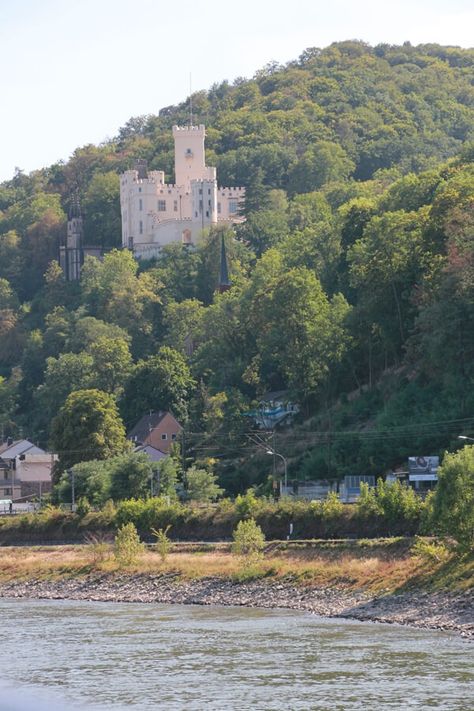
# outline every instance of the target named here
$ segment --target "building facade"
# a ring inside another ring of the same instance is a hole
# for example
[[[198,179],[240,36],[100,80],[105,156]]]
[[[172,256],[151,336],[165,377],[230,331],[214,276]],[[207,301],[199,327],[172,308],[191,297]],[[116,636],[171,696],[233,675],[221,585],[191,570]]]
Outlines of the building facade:
[[[203,230],[217,224],[230,224],[242,221],[241,211],[245,195],[245,189],[241,187],[217,187],[216,168],[205,166],[205,125],[183,127],[173,126],[175,156],[175,184],[166,184],[164,171],[148,171],[146,161],[138,161],[135,169],[127,171],[120,176],[120,190],[122,229],[122,247],[131,249],[137,258],[151,258],[159,255],[161,247],[171,243],[194,244]]]
[[[168,454],[171,447],[178,439],[183,429],[181,425],[171,413],[167,411],[158,411],[160,412],[144,415],[127,435],[127,438],[138,446],[149,446],[158,450],[164,454]]]

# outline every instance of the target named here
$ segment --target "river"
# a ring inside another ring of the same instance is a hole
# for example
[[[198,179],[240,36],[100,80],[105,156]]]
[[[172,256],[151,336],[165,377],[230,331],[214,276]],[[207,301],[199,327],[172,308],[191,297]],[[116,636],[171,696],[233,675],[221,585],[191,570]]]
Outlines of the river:
[[[474,645],[451,634],[386,625],[327,619],[292,611],[217,607],[0,599],[2,674],[0,682],[0,711],[66,711],[77,708],[98,710],[161,709],[168,711],[237,710],[275,711],[371,709],[474,709]]]

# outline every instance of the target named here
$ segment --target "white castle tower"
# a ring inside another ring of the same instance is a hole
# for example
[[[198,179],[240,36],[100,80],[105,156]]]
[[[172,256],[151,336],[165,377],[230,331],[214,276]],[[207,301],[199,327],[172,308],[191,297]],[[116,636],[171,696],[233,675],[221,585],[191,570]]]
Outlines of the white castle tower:
[[[175,148],[175,184],[165,184],[163,171],[148,171],[145,161],[138,161],[135,170],[128,170],[120,176],[120,190],[122,225],[122,246],[133,250],[136,257],[150,258],[158,255],[161,247],[174,242],[189,244],[195,243],[201,232],[213,224],[239,222],[243,220],[240,211],[245,195],[245,188],[217,188],[216,168],[205,166],[205,125],[183,127],[173,126],[173,133]]]

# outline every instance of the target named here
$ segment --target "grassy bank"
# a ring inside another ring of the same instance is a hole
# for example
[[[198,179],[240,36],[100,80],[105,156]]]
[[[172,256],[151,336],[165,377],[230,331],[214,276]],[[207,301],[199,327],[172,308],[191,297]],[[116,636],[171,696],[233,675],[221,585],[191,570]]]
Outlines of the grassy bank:
[[[228,545],[174,545],[164,562],[152,546],[148,547],[134,565],[120,566],[114,557],[112,544],[35,547],[0,547],[0,584],[16,580],[55,580],[85,576],[95,572],[120,575],[173,575],[182,580],[194,580],[209,577],[219,577],[240,581],[248,579],[265,578],[305,586],[338,588],[342,590],[363,590],[373,595],[392,593],[416,589],[434,591],[438,590],[465,591],[472,588],[474,576],[474,558],[472,554],[461,557],[429,541],[393,538],[355,541],[299,541],[273,543],[268,546],[261,560],[250,567],[243,565],[242,560],[232,554]]]

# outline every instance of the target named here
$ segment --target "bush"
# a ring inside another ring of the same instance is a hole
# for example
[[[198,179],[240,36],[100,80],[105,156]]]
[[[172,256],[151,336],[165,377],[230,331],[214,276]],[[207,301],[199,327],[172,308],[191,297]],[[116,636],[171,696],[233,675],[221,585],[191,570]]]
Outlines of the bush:
[[[448,560],[451,554],[448,548],[442,543],[438,541],[428,540],[417,536],[415,542],[411,549],[412,554],[430,562],[442,563]]]
[[[85,517],[91,511],[91,507],[89,502],[87,498],[84,496],[79,499],[77,504],[76,511],[77,515],[81,518]]]
[[[163,563],[165,562],[169,553],[172,544],[167,534],[170,528],[170,524],[164,529],[158,529],[160,530],[152,529],[153,535],[157,538],[155,546],[160,556]]]
[[[265,545],[265,537],[261,528],[256,523],[254,519],[248,519],[239,522],[233,534],[234,541],[232,547],[232,552],[242,558],[246,566],[256,563],[261,557],[263,549]]]
[[[99,566],[110,556],[111,549],[109,541],[102,535],[88,533],[85,537],[85,541],[88,546],[88,551],[90,554],[93,566]]]
[[[235,509],[237,514],[240,519],[254,518],[261,505],[261,500],[258,500],[253,489],[248,489],[245,494],[237,496],[235,502]]]
[[[138,560],[138,559],[145,549],[141,542],[134,524],[130,522],[122,526],[119,530],[115,538],[115,550],[114,554],[116,559],[120,565],[130,565]]]

